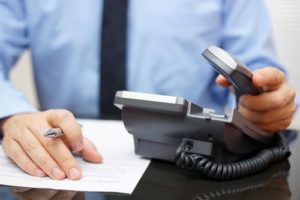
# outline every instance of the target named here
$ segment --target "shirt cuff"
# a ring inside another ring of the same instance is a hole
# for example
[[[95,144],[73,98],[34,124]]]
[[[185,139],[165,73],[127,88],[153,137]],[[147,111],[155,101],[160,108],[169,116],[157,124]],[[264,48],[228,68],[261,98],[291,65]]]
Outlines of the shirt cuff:
[[[1,79],[0,80],[0,98],[1,96],[0,103],[0,120],[6,117],[19,113],[34,112],[38,110],[32,106],[21,93],[12,86],[8,81]]]

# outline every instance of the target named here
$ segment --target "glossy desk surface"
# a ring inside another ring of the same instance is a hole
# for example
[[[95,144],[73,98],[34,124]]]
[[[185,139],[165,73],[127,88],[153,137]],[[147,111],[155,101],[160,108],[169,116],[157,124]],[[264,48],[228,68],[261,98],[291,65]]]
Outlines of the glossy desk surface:
[[[113,199],[128,200],[126,199],[138,200],[142,199],[165,200],[183,200],[226,199],[241,199],[245,200],[252,199],[258,200],[260,199],[285,200],[289,199],[294,200],[300,200],[300,155],[300,140],[296,131],[286,133],[290,139],[290,146],[292,154],[288,162],[278,163],[273,165],[266,170],[258,174],[246,178],[227,181],[215,181],[202,178],[198,175],[192,172],[178,168],[171,163],[167,163],[159,161],[152,161],[139,183],[131,195],[117,194],[90,193],[37,189],[12,188],[5,186],[0,187],[0,199],[10,200],[11,199],[29,199],[33,200],[44,199],[62,199],[66,200],[73,199],[79,200],[88,199],[105,199],[109,200]]]

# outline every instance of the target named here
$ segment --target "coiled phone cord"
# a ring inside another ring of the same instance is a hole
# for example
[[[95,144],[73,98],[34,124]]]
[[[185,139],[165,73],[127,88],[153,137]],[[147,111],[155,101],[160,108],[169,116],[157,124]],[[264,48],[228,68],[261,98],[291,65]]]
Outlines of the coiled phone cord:
[[[281,134],[277,134],[278,139],[279,141],[277,146],[261,150],[258,154],[253,157],[231,163],[219,163],[212,161],[208,158],[202,155],[189,152],[192,148],[193,143],[188,141],[180,145],[176,152],[175,157],[176,162],[179,167],[197,171],[205,176],[213,179],[226,180],[248,176],[264,169],[269,165],[274,162],[278,162],[284,160],[289,157],[291,153],[287,144],[285,140]]]

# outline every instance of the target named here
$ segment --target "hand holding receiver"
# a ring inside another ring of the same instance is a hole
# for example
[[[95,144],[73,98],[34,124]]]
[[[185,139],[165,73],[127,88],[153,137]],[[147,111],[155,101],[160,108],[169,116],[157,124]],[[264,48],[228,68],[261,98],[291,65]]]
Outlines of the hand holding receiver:
[[[261,128],[269,132],[278,132],[288,127],[292,120],[293,115],[296,109],[295,100],[295,92],[286,82],[284,73],[273,67],[268,67],[258,70],[253,73],[238,59],[231,55],[227,52],[215,46],[209,46],[202,54],[220,75],[217,77],[216,82],[220,85],[226,87],[233,87],[237,97],[237,106],[242,115]]]
[[[239,102],[238,109],[244,117],[251,121],[261,128],[269,132],[278,132],[288,127],[291,122],[296,109],[295,97],[296,95],[295,91],[289,86],[285,80],[285,76],[283,72],[273,67],[268,67],[258,70],[253,73],[252,82],[254,86],[262,88],[263,93],[259,95],[244,95],[240,97]],[[220,85],[226,87],[230,86],[230,83],[221,75],[217,77],[216,82]]]
[[[71,112],[64,110],[48,110],[48,111],[24,114],[18,114],[7,118],[0,123],[2,124],[1,128],[4,136],[2,144],[3,149],[7,156],[11,158],[18,166],[26,172],[32,175],[41,177],[48,176],[54,179],[61,179],[68,178],[74,180],[80,179],[82,175],[82,172],[80,167],[72,155],[72,151],[78,152],[88,161],[98,163],[102,161],[102,157],[97,151],[94,145],[88,139],[83,137],[80,127],[76,120]],[[64,133],[63,137],[53,139],[44,137],[43,133],[47,130],[55,127],[62,129]]]

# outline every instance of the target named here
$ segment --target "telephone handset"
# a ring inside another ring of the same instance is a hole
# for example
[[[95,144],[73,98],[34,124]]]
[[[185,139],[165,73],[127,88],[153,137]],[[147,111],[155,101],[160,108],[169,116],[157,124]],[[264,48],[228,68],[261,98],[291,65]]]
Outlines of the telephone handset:
[[[220,48],[215,46],[209,46],[202,54],[205,59],[210,63],[219,74],[221,74],[234,86],[237,97],[245,94],[258,95],[262,92],[262,88],[258,88],[252,85],[252,72],[248,69],[246,65],[237,58],[231,55],[227,52]]]
[[[197,171],[210,178],[219,179],[230,179],[237,178],[253,174],[265,168],[272,163],[286,159],[290,154],[288,146],[280,134],[271,135],[243,117],[236,109],[232,109],[229,113],[217,113],[212,109],[204,108],[194,104],[181,97],[159,95],[125,91],[117,91],[115,97],[114,104],[122,110],[122,119],[128,132],[133,135],[135,148],[135,153],[144,157],[165,160],[177,163],[178,166]],[[230,55],[223,50],[216,47],[211,46],[202,53],[215,68],[219,72],[223,74],[235,87],[238,95],[249,94],[258,95],[261,90],[252,86],[251,73],[241,62],[234,63],[234,59],[230,60]]]

